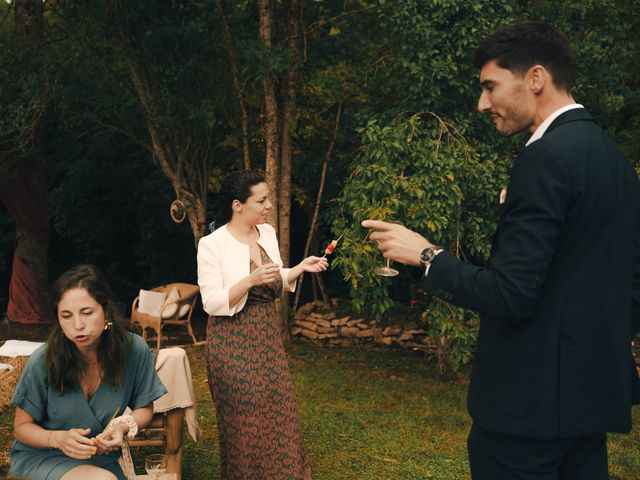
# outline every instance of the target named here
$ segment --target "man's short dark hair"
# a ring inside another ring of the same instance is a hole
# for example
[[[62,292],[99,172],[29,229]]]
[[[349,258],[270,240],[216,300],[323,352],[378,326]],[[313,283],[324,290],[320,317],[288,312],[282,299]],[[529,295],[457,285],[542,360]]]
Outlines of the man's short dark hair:
[[[480,69],[489,61],[496,60],[499,67],[507,69],[516,74],[523,74],[535,65],[542,65],[550,72],[553,78],[553,82],[558,89],[563,89],[569,92],[573,84],[575,73],[575,64],[574,55],[568,37],[562,32],[543,22],[535,21],[525,21],[503,26],[481,42],[471,58],[472,63]]]

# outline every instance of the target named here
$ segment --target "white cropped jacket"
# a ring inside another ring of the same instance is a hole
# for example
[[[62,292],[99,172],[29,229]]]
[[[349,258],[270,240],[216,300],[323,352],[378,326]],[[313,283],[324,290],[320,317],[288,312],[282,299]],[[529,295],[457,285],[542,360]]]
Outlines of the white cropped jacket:
[[[225,225],[199,240],[197,254],[198,280],[204,310],[210,315],[217,316],[231,316],[240,311],[245,305],[248,293],[233,307],[229,307],[229,289],[241,280],[250,274],[250,253],[249,246],[235,239]],[[279,265],[285,291],[295,291],[296,282],[289,284],[287,279],[290,269],[283,267],[275,231],[271,225],[266,224],[256,225],[260,234],[257,243],[261,246],[272,261]]]

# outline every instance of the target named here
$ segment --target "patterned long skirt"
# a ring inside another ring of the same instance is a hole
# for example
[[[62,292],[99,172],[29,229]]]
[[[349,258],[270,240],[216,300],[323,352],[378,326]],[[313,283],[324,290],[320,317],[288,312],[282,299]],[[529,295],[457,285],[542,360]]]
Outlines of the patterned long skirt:
[[[276,323],[274,301],[275,293],[273,286],[280,289],[281,285],[255,287],[250,291],[247,303],[241,311],[232,317],[210,317],[208,321],[206,354],[209,386],[216,409],[223,480],[311,480],[311,472],[306,460],[304,443],[299,421],[296,401],[286,356]]]

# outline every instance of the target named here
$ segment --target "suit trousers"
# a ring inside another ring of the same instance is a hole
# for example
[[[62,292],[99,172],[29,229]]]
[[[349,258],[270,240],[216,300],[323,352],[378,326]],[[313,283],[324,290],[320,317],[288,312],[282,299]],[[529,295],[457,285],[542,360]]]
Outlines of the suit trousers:
[[[474,424],[469,434],[467,443],[472,480],[608,480],[607,440],[606,432],[577,437],[544,440],[527,438],[501,433],[490,432]]]

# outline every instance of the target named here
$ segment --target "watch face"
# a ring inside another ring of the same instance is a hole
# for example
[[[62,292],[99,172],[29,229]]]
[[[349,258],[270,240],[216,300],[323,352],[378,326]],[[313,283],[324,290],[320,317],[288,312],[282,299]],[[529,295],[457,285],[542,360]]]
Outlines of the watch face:
[[[433,249],[429,248],[427,248],[422,251],[420,255],[420,262],[426,264],[431,262],[435,255]]]

